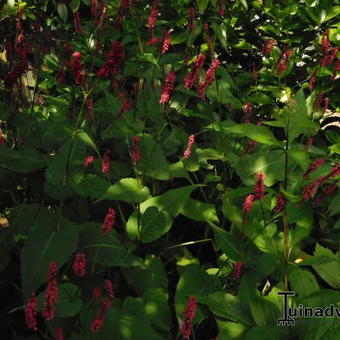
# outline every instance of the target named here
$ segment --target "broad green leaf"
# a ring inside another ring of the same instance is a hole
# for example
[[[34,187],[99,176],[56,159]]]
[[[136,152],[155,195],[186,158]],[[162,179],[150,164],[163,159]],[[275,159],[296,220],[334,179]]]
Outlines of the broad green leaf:
[[[145,291],[143,295],[144,311],[146,317],[149,321],[151,325],[156,331],[159,330],[163,332],[171,330],[171,314],[170,310],[168,306],[168,293],[164,289],[158,288],[150,288]]]
[[[167,226],[166,221],[165,212],[160,211],[157,207],[152,206],[147,208],[141,217],[141,241],[144,243],[152,242],[167,232]]]
[[[68,11],[67,6],[63,3],[59,3],[57,6],[57,11],[60,17],[63,21],[65,23],[67,22],[68,16]]]
[[[313,269],[318,273],[319,276],[331,286],[336,289],[340,289],[340,264],[339,257],[330,250],[324,247],[317,243],[314,254],[314,256],[321,257],[325,256],[333,259],[333,261],[325,263],[312,265]]]
[[[26,242],[21,253],[21,269],[23,293],[24,297],[28,297],[39,288],[41,284],[47,281],[48,268],[49,262],[56,261],[58,265],[58,270],[62,267],[72,253],[76,250],[78,241],[78,232],[75,226],[66,219],[52,213],[46,213],[46,210],[44,214],[39,214],[36,219]]]
[[[263,126],[258,126],[251,124],[238,124],[231,127],[224,128],[226,132],[230,132],[236,134],[240,136],[247,137],[250,139],[263,144],[277,146],[281,146],[281,143],[277,140],[269,129]]]
[[[218,222],[218,219],[215,207],[215,205],[201,202],[200,201],[189,198],[184,207],[181,213],[185,216],[196,221],[205,221]]]
[[[168,281],[166,272],[164,267],[164,263],[157,257],[154,255],[147,255],[144,261],[139,261],[138,265],[133,267],[126,267],[122,268],[123,274],[130,286],[133,286],[140,296],[144,294],[150,289],[158,289],[167,290],[168,285]]]
[[[45,155],[44,155],[39,152],[35,150],[28,149],[16,150],[11,150],[4,146],[0,146],[0,163],[7,168],[16,172],[23,173],[29,173],[42,168],[46,167]]]
[[[199,11],[201,14],[205,11],[209,3],[209,0],[196,0]]]
[[[340,6],[334,6],[328,9],[327,10],[326,15],[322,21],[320,22],[324,23],[329,20],[339,15],[340,13]]]
[[[80,4],[80,0],[71,0],[71,2],[69,4],[70,7],[73,12],[79,11],[78,10]]]
[[[105,199],[112,200],[119,200],[129,202],[142,202],[146,200],[150,195],[149,188],[144,186],[139,183],[137,179],[131,178],[123,178],[113,185],[106,190],[103,195],[97,202]]]
[[[81,251],[85,253],[89,261],[98,263],[105,266],[129,266],[134,265],[135,257],[132,253],[134,246],[130,243],[124,242],[119,239],[117,232],[113,230],[108,233],[104,234],[101,233],[101,225],[91,222],[83,226],[84,229],[81,234],[80,243]]]
[[[247,326],[241,323],[237,323],[230,321],[222,321],[218,319],[216,319],[219,331],[218,335],[218,339],[223,340],[242,340],[245,332],[248,328]]]
[[[100,154],[96,145],[93,141],[91,137],[84,131],[78,131],[77,133],[77,137],[92,148],[97,154],[100,158]]]
[[[230,258],[235,261],[236,261],[240,260],[241,256],[240,252],[241,248],[241,245],[238,239],[233,235],[231,233],[224,230],[212,224],[210,224],[213,229],[216,243],[221,250]]]
[[[280,340],[282,339],[286,332],[285,327],[281,327],[264,325],[263,326],[259,326],[251,328],[248,332],[246,332],[243,339],[246,340],[260,340],[269,338],[272,340]]]
[[[81,195],[82,196],[88,196],[94,199],[97,199],[103,196],[110,186],[110,183],[97,175],[93,174],[89,174],[84,177],[83,181],[73,186],[73,187],[77,194]]]
[[[217,292],[208,294],[208,295],[199,297],[199,302],[206,304],[213,313],[218,316],[224,318],[247,325],[251,325],[251,321],[248,316],[248,315],[243,312],[240,307],[239,297],[230,294],[223,291],[219,291]]]
[[[310,271],[302,269],[295,265],[291,265],[290,267],[289,265],[289,270],[288,275],[291,289],[300,297],[304,297],[309,295],[310,294],[319,290],[320,289],[318,284],[314,276]]]
[[[254,185],[256,181],[256,174],[260,172],[264,172],[265,176],[265,185],[270,186],[279,181],[284,179],[284,152],[279,150],[275,150],[268,153],[264,153],[263,151],[256,152],[252,154],[243,156],[238,163],[234,165],[236,172],[239,176],[245,185]]]
[[[78,287],[72,284],[68,283],[63,283],[65,284],[58,285],[58,297],[55,308],[56,308],[56,317],[68,317],[73,316],[80,312],[82,308],[81,292]],[[38,308],[38,312],[42,312],[44,308],[45,294],[45,290],[37,296]]]
[[[218,279],[210,275],[205,271],[197,265],[193,264],[187,266],[184,273],[181,276],[177,286],[175,301],[176,307],[176,312],[178,317],[184,318],[184,311],[186,307],[189,296],[194,295],[197,297],[198,302],[207,303],[200,299],[211,293],[219,291],[221,289]],[[202,315],[198,308],[197,313],[195,320],[199,320],[202,316]]]
[[[169,173],[169,169],[168,164],[160,144],[156,142],[152,136],[148,134],[144,134],[141,138],[139,145],[141,155],[141,159],[137,166],[138,171],[145,176],[149,176],[153,178],[163,180],[167,180],[171,178]]]

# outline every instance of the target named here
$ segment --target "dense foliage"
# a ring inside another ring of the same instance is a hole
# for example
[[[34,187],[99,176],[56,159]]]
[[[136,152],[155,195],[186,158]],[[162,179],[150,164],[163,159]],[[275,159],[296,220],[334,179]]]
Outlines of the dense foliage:
[[[294,305],[340,307],[339,217],[340,136],[339,132],[340,88],[340,5],[338,0],[229,0],[131,0],[11,1],[0,1],[1,62],[0,103],[0,339],[112,340],[213,339],[340,339],[340,323],[321,325],[319,320],[299,322],[293,327],[277,327],[277,320],[282,314],[282,298],[276,294],[284,290],[295,290]]]

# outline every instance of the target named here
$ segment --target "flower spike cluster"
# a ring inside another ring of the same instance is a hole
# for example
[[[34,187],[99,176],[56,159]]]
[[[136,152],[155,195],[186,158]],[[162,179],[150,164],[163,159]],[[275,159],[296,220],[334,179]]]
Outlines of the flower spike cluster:
[[[45,302],[45,307],[43,313],[43,314],[46,319],[46,320],[50,320],[54,318],[55,316],[55,304],[57,300],[58,296],[57,275],[58,268],[57,267],[57,263],[53,260],[49,265],[48,280],[48,284],[45,296],[46,301]]]
[[[184,318],[183,324],[180,330],[182,335],[184,339],[189,339],[192,332],[192,321],[195,317],[196,310],[197,306],[196,297],[194,296],[190,296],[188,300],[187,306],[184,312],[185,317]]]

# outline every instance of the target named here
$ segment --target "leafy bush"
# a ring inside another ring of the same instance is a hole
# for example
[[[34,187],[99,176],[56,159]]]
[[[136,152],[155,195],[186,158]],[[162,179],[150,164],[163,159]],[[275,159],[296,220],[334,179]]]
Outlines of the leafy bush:
[[[0,163],[1,217],[0,241],[1,339],[87,339],[236,339],[338,339],[340,326],[302,322],[293,327],[276,327],[276,321],[282,314],[282,300],[276,293],[285,290],[295,290],[293,304],[311,306],[340,305],[339,212],[340,139],[339,135],[340,7],[338,0],[233,1],[207,0],[119,0],[36,1],[9,1],[1,6],[1,34],[3,38],[1,57]]]

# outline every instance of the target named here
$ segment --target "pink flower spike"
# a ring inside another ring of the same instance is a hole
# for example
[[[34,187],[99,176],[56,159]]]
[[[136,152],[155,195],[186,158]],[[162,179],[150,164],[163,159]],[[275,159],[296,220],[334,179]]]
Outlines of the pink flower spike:
[[[85,270],[86,265],[86,261],[85,254],[81,253],[77,253],[79,254],[76,254],[76,257],[75,261],[73,265],[73,271],[75,275],[81,277],[85,275],[86,273],[86,268]]]
[[[36,331],[38,330],[37,325],[37,317],[36,319],[37,313],[37,301],[34,293],[33,293],[31,298],[28,299],[25,309],[25,319],[27,327],[31,328],[32,330]]]
[[[277,213],[281,212],[283,208],[284,204],[285,206],[286,200],[284,194],[280,192],[280,194],[278,196],[276,205],[274,209],[274,212]]]
[[[100,298],[101,294],[101,288],[99,287],[95,287],[94,291],[93,292],[93,297],[96,301],[97,300]]]
[[[86,167],[90,167],[88,166],[93,163],[94,159],[94,156],[90,156],[86,157],[86,158],[84,162],[84,166]]]
[[[305,180],[309,178],[309,174],[313,172],[322,165],[325,161],[326,160],[322,158],[318,158],[310,165],[307,171],[306,171],[303,176]]]
[[[254,198],[260,200],[264,197],[265,192],[264,185],[264,181],[265,177],[264,173],[261,172],[257,174],[257,177],[258,179],[255,185],[254,191],[255,193]]]
[[[102,172],[105,174],[109,173],[110,167],[110,159],[109,155],[111,152],[111,150],[107,149],[106,149],[102,158]]]
[[[115,210],[111,208],[109,208],[104,220],[102,227],[102,234],[104,234],[109,233],[112,229],[113,226],[115,222]]]
[[[64,340],[64,338],[63,329],[60,327],[59,326],[56,330],[56,340]]]
[[[185,152],[184,150],[183,158],[188,159],[191,154],[191,150],[193,143],[194,145],[195,139],[195,134],[194,136],[193,134],[189,136],[188,142]]]
[[[235,279],[239,279],[241,274],[241,270],[243,265],[242,262],[239,261],[235,262],[235,263],[233,267],[232,277]]]
[[[163,42],[162,49],[161,53],[164,54],[167,52],[168,52],[170,44],[171,44],[170,31],[166,29],[165,31],[164,29],[163,36]]]
[[[112,282],[109,280],[105,280],[105,283],[104,283],[106,290],[108,296],[113,299],[114,297],[114,292]]]
[[[43,312],[43,316],[47,319],[45,320],[50,320],[54,318],[55,316],[55,304],[57,300],[58,296],[57,277],[57,263],[53,260],[49,265],[48,280],[48,284],[47,289],[45,295],[45,304],[44,302],[45,307]]]
[[[107,310],[109,308],[112,306],[112,302],[108,299],[103,299],[102,302],[102,306],[96,318],[92,323],[91,326],[91,330],[92,332],[96,332],[100,330],[104,323],[104,317]]]
[[[174,71],[170,71],[165,80],[164,83],[161,95],[160,104],[164,104],[168,103],[170,99],[170,95],[173,89],[175,81],[176,81],[176,76]]]
[[[192,321],[195,317],[196,310],[197,306],[196,297],[194,296],[189,296],[187,306],[184,312],[184,320],[181,328],[180,331],[183,337],[183,339],[189,339],[192,332]]]
[[[247,216],[251,210],[253,205],[254,199],[254,195],[251,194],[246,197],[246,198],[243,205],[243,224],[247,224],[248,223]]]

